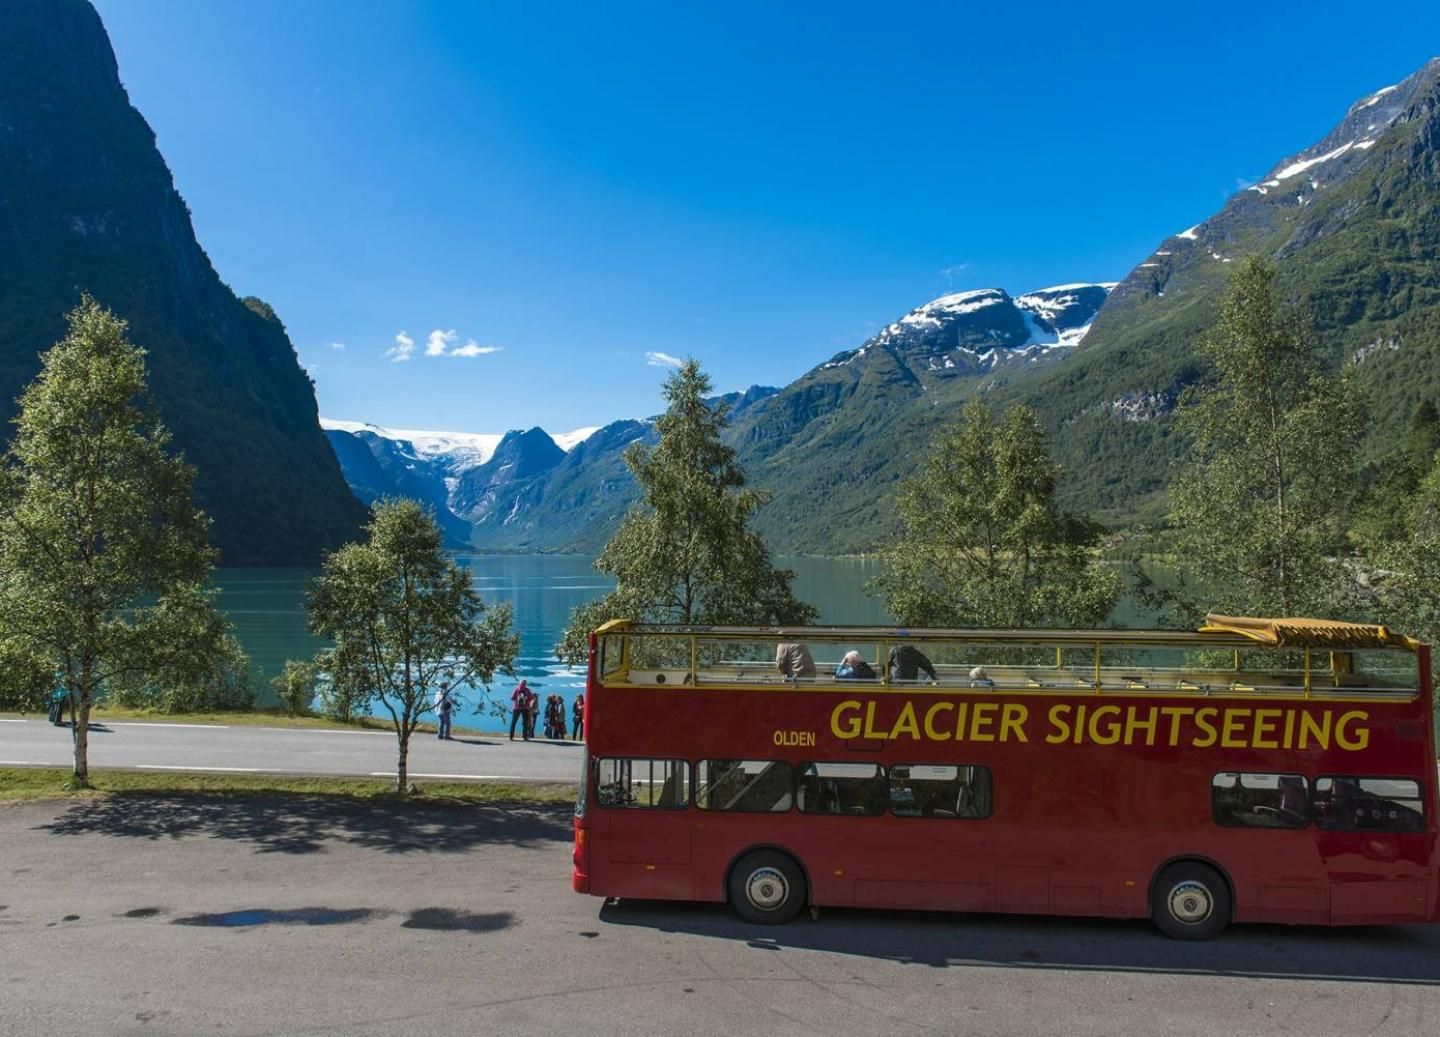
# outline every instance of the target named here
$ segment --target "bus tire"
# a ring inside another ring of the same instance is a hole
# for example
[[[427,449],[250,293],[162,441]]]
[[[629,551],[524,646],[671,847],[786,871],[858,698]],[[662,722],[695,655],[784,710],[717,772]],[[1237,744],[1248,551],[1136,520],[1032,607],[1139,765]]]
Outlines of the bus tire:
[[[1165,867],[1156,877],[1151,890],[1151,917],[1158,928],[1169,937],[1182,940],[1206,940],[1218,936],[1228,925],[1232,912],[1232,897],[1225,879],[1214,867],[1195,861],[1182,861]]]
[[[806,878],[795,860],[785,853],[774,850],[756,850],[745,855],[733,866],[727,885],[728,901],[743,920],[758,924],[782,924],[794,918],[807,902]]]

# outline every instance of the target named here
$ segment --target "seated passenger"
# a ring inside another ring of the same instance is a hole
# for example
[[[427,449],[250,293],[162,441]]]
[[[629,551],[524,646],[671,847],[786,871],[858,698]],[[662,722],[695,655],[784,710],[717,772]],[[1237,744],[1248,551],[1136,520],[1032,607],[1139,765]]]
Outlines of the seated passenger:
[[[844,655],[834,674],[836,680],[843,681],[872,680],[876,679],[877,675],[864,659],[859,651],[851,650]]]
[[[892,682],[914,682],[918,680],[920,672],[924,671],[932,682],[938,678],[930,659],[917,649],[909,645],[902,645],[891,649],[888,658],[889,677]]]
[[[814,677],[816,673],[815,662],[804,643],[788,642],[777,645],[776,662],[776,669],[788,679],[796,679],[802,677]]]
[[[989,678],[985,668],[979,664],[969,671],[970,688],[994,688],[995,682]]]

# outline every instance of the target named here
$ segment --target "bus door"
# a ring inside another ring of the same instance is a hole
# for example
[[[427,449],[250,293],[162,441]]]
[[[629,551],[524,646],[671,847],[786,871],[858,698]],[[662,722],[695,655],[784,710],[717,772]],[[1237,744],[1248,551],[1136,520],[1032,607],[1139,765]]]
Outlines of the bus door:
[[[1314,794],[1314,811],[1317,845],[1330,884],[1331,920],[1336,923],[1374,924],[1425,920],[1430,914],[1436,879],[1430,858],[1435,837],[1426,831],[1424,790],[1416,779],[1328,775],[1316,779]]]
[[[690,898],[692,885],[690,871],[690,766],[686,761],[658,758],[608,758],[598,761],[596,803],[604,810],[609,826],[605,835],[607,871],[616,881],[617,896],[672,898]]]

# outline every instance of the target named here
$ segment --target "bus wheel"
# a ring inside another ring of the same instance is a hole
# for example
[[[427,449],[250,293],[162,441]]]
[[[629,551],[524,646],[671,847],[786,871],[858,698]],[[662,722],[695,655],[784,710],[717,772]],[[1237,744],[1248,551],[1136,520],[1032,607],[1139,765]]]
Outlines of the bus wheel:
[[[1226,882],[1216,869],[1198,862],[1180,862],[1164,868],[1154,881],[1151,894],[1151,916],[1158,928],[1170,938],[1189,940],[1211,939],[1219,935],[1227,926],[1232,912],[1231,896]]]
[[[780,924],[790,921],[804,906],[806,899],[806,883],[800,868],[789,855],[775,850],[757,850],[746,855],[736,863],[731,872],[728,884],[729,902],[745,921],[761,924]]]

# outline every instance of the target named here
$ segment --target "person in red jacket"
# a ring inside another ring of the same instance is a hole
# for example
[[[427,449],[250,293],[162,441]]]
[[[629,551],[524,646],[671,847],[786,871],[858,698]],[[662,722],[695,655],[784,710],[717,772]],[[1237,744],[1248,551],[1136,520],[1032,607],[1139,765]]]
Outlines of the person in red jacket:
[[[517,724],[522,724],[522,736],[528,739],[528,715],[530,690],[525,679],[521,679],[518,684],[512,692],[512,716],[509,734],[509,739],[513,741]]]

